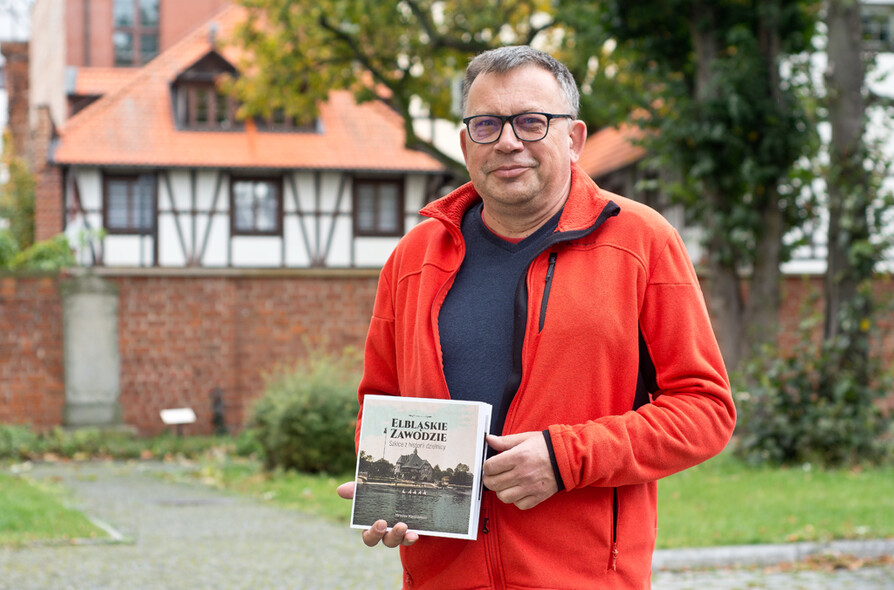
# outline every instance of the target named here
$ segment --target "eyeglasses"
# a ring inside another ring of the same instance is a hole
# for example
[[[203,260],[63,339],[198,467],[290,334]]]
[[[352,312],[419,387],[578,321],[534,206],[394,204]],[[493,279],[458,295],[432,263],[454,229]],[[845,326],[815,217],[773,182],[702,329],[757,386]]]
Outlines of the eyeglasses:
[[[558,118],[574,118],[569,114],[553,114],[537,112],[525,112],[507,116],[495,115],[478,115],[464,118],[463,122],[467,128],[470,139],[474,142],[480,144],[490,144],[499,140],[507,121],[509,122],[517,138],[522,141],[529,142],[535,142],[544,139],[548,133],[550,120]]]

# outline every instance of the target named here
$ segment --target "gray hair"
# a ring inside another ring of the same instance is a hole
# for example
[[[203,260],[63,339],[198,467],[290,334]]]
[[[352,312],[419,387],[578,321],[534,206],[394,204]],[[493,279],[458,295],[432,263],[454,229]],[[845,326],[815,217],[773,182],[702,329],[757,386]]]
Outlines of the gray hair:
[[[465,117],[470,87],[478,75],[485,73],[493,73],[502,74],[525,66],[534,65],[551,73],[559,84],[565,98],[571,116],[577,118],[579,110],[579,92],[576,82],[567,67],[547,53],[525,45],[518,46],[506,46],[484,52],[478,55],[471,60],[466,70],[462,90],[462,112]]]

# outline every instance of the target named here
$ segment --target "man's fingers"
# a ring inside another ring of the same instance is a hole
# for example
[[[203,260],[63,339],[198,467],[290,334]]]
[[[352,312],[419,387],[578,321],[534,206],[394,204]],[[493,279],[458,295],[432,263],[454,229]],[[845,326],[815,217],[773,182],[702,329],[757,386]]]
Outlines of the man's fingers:
[[[355,486],[355,482],[351,481],[350,482],[346,482],[338,486],[336,491],[339,496],[344,499],[353,499]]]
[[[502,436],[498,436],[491,434],[487,435],[486,440],[489,446],[499,453],[512,448],[530,438],[539,434],[538,432],[524,432],[522,433],[513,434]]]
[[[392,548],[396,547],[400,545],[409,546],[416,542],[419,537],[417,533],[408,530],[407,524],[401,523],[397,523],[389,532],[387,529],[387,523],[383,520],[379,520],[374,523],[372,527],[362,533],[363,542],[368,546],[372,547],[380,542],[387,547]]]
[[[383,520],[379,520],[374,523],[370,529],[363,531],[362,536],[363,541],[366,545],[371,547],[376,545],[383,539],[387,532],[387,523]]]

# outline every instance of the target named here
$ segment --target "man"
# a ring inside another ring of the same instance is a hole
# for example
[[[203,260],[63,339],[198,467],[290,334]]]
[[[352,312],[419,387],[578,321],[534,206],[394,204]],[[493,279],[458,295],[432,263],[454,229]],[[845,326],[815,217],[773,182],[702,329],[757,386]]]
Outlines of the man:
[[[484,464],[484,496],[478,541],[421,537],[400,522],[387,532],[384,520],[362,533],[365,544],[401,547],[405,589],[557,588],[648,589],[656,531],[656,480],[701,462],[722,450],[733,432],[735,416],[729,384],[694,271],[680,237],[663,218],[643,205],[599,189],[576,165],[586,138],[585,124],[577,119],[579,95],[568,69],[548,55],[528,47],[506,47],[478,55],[469,65],[464,82],[462,149],[471,182],[422,210],[431,219],[407,233],[383,269],[366,346],[364,375],[359,390],[361,409],[366,393],[485,400],[494,405],[494,418],[488,442],[494,453]],[[353,484],[343,484],[338,494],[351,498]]]

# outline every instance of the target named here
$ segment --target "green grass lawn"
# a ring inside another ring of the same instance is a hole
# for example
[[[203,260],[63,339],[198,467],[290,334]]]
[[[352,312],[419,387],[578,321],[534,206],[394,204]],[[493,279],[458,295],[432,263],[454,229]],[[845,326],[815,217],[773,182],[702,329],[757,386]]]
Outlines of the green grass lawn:
[[[60,500],[61,490],[42,484],[36,484],[27,480],[0,471],[0,546],[19,546],[36,542],[65,542],[73,539],[94,538],[104,538],[109,535],[94,525],[80,512],[64,507]]]
[[[861,538],[894,538],[894,466],[861,470],[826,470],[802,468],[750,468],[725,453],[697,467],[664,479],[658,484],[659,508],[658,548],[667,548]],[[314,514],[347,526],[352,504],[337,497],[336,486],[354,475],[311,475],[285,472],[264,473],[257,461],[220,457],[204,460],[189,478],[291,509]],[[0,545],[105,536],[82,515],[61,506],[59,489],[36,484],[0,472]]]
[[[245,495],[261,499],[283,507],[320,516],[331,521],[347,524],[350,520],[351,503],[337,496],[335,490],[338,485],[354,478],[354,473],[345,474],[340,476],[306,474],[302,473],[277,471],[272,473],[265,473],[258,462],[242,460],[228,460],[222,463],[206,464],[199,473],[200,478],[207,483]]]
[[[894,467],[859,470],[821,470],[807,466],[796,468],[747,467],[726,453],[705,463],[662,480],[658,485],[658,547],[667,548],[864,538],[894,538]]]
[[[701,465],[662,480],[658,485],[658,548],[667,548],[864,538],[894,538],[894,466],[851,471],[798,468],[749,467],[725,453]],[[353,478],[353,474],[315,476],[291,473],[264,474],[255,463],[238,464],[229,463],[214,468],[211,479],[228,489],[260,498],[290,508],[319,515],[331,520],[347,524],[350,517],[351,503],[336,497],[336,485]]]

